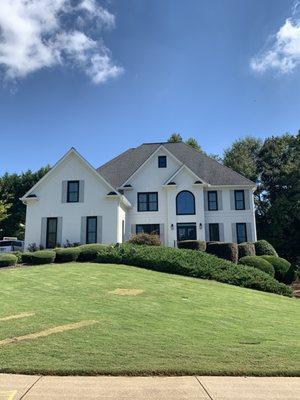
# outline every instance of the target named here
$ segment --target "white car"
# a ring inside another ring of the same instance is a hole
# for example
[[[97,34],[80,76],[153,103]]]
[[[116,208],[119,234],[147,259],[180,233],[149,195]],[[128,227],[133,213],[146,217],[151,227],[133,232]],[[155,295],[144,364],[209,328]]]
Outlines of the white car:
[[[5,253],[15,251],[23,251],[24,249],[24,242],[17,239],[18,238],[13,238],[5,237],[0,242],[0,253]]]

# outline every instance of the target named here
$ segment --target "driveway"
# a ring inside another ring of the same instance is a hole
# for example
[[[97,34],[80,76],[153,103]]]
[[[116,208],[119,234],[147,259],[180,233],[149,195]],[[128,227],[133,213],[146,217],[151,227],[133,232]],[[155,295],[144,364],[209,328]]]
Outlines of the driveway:
[[[106,377],[102,376],[96,377],[67,377],[14,375],[0,374],[0,400],[74,400],[110,400],[114,399],[121,400],[250,400],[300,400],[300,378],[267,378],[245,377],[215,377],[211,376],[199,377],[188,376],[180,377]]]

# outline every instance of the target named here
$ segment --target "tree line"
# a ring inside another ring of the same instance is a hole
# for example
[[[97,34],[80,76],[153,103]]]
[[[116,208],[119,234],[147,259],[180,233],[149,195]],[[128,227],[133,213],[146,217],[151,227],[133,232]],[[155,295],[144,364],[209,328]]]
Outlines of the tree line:
[[[255,193],[256,215],[258,239],[267,239],[278,251],[280,255],[294,262],[300,259],[300,131],[297,135],[287,134],[279,136],[273,136],[262,140],[250,136],[236,140],[229,148],[225,150],[222,156],[210,154],[210,156],[256,183],[257,187]],[[0,236],[16,236],[21,239],[24,237],[25,216],[25,207],[19,199],[43,176],[49,171],[50,167],[46,166],[35,172],[29,171],[19,174],[14,174],[5,173],[0,179]],[[199,151],[203,151],[196,138],[189,138],[184,142]],[[179,133],[174,133],[169,137],[168,142],[179,142],[184,141]]]

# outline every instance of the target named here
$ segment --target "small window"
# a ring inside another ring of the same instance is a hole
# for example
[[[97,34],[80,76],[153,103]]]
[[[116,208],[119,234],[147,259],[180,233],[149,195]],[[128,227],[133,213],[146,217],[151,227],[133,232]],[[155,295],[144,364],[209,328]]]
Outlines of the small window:
[[[87,217],[86,226],[86,243],[89,244],[93,243],[97,243],[97,217]]]
[[[46,248],[55,248],[57,244],[57,218],[47,218],[47,223],[46,242]]]
[[[79,202],[79,181],[68,181],[67,194],[67,201],[68,203],[72,203]]]
[[[246,223],[238,223],[237,222],[236,227],[237,243],[240,243],[247,242],[247,236]]]
[[[217,191],[208,191],[208,210],[210,211],[214,211],[218,210],[218,200]]]
[[[165,156],[158,156],[158,167],[161,168],[166,168],[167,166],[167,157]]]
[[[159,224],[140,224],[136,225],[136,234],[145,233],[155,235],[160,235],[160,231]]]
[[[220,241],[219,228],[219,224],[217,223],[211,223],[213,224],[209,224],[209,240],[212,241]]]
[[[176,214],[179,215],[195,215],[195,199],[194,194],[188,191],[182,191],[177,195],[176,200]]]
[[[244,190],[236,190],[234,191],[235,201],[235,209],[238,210],[245,210],[245,205]]]
[[[158,193],[156,192],[148,192],[144,193],[138,193],[138,211],[140,212],[153,211],[158,211]]]

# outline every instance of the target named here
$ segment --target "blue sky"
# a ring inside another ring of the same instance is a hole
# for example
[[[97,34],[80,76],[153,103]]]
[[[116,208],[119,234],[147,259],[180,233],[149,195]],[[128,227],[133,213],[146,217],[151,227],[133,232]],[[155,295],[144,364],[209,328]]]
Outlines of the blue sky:
[[[284,0],[219,0],[212,2],[208,0],[112,0],[96,2],[114,18],[114,23],[104,27],[106,15],[89,33],[97,43],[99,51],[109,55],[109,72],[104,77],[91,70],[91,64],[79,62],[78,52],[76,56],[60,44],[60,60],[40,67],[35,64],[28,72],[28,61],[22,64],[23,71],[6,57],[4,62],[0,52],[1,83],[0,90],[0,137],[1,141],[0,172],[18,172],[30,169],[35,170],[48,163],[53,165],[72,145],[96,167],[128,148],[147,142],[165,141],[173,132],[180,132],[184,138],[195,137],[207,153],[220,153],[237,138],[250,135],[262,138],[287,132],[295,133],[300,129],[299,118],[300,69],[297,64],[297,56],[293,59],[280,40],[273,37],[286,25],[289,18],[296,18],[293,12],[294,1]],[[287,32],[299,48],[297,19],[292,22],[293,31]],[[67,26],[71,23],[66,17],[61,23]],[[90,58],[95,54],[85,53]]]

